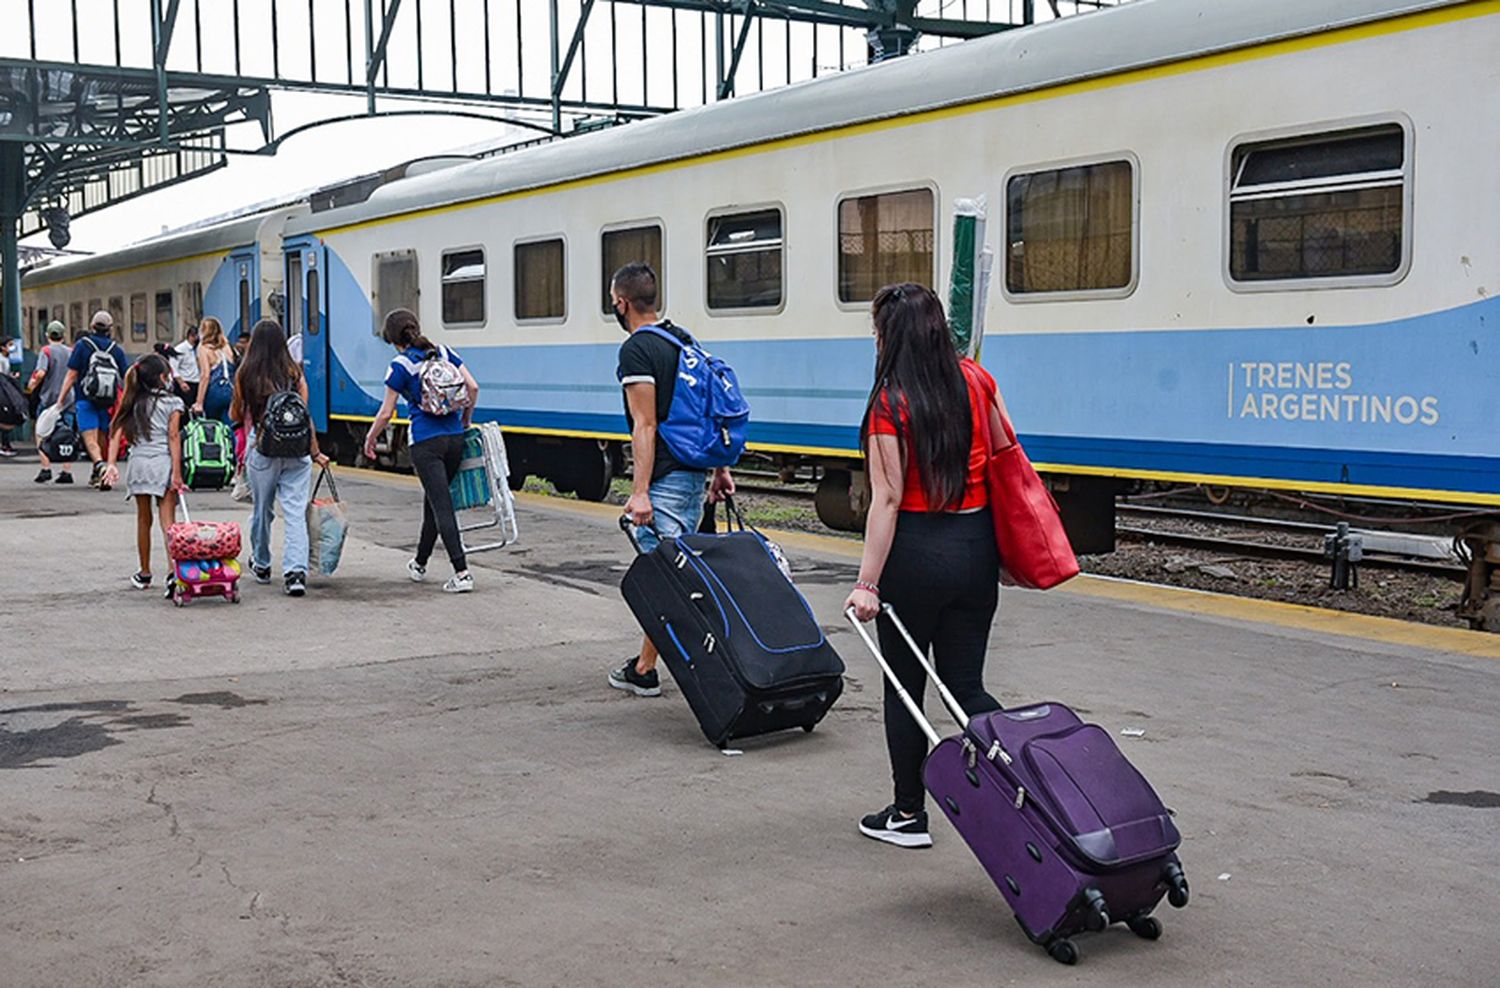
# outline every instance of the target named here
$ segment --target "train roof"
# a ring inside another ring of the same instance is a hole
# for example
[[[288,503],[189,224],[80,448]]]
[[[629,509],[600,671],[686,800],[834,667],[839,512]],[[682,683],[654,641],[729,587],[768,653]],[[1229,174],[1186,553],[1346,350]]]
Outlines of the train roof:
[[[253,244],[260,238],[263,225],[270,219],[305,212],[305,204],[288,207],[274,207],[203,228],[168,233],[119,249],[31,269],[22,278],[23,288],[31,289],[136,267],[182,260],[187,258]]]
[[[288,233],[318,232],[438,206],[455,204],[898,116],[1058,86],[1063,84],[1460,4],[1464,0],[1260,0],[1232,3],[1221,0],[1135,0],[1126,4],[733,99],[393,182],[376,190],[364,202],[294,219],[288,225]]]

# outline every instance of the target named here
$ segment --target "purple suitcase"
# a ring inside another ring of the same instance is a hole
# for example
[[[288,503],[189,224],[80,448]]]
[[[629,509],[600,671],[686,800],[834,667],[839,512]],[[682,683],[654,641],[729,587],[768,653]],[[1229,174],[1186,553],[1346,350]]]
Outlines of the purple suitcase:
[[[1042,703],[968,718],[914,643],[892,608],[882,608],[918,658],[949,710],[964,728],[959,735],[942,740],[894,676],[875,641],[850,611],[847,616],[934,746],[923,766],[924,784],[1000,890],[1027,936],[1061,963],[1075,964],[1078,954],[1071,936],[1121,922],[1145,940],[1160,937],[1161,923],[1150,915],[1165,894],[1174,907],[1186,906],[1190,891],[1175,852],[1181,840],[1170,814],[1144,777],[1132,766],[1101,727],[1082,722],[1073,711],[1058,703]]]

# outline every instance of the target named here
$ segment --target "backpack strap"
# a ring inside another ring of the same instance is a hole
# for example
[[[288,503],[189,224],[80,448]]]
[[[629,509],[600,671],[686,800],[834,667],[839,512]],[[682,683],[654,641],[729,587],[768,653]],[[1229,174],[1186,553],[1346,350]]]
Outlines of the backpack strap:
[[[684,349],[689,346],[698,347],[696,340],[689,333],[667,320],[663,320],[660,324],[647,324],[637,328],[637,332],[645,331],[652,335],[665,339],[674,344],[680,349]]]

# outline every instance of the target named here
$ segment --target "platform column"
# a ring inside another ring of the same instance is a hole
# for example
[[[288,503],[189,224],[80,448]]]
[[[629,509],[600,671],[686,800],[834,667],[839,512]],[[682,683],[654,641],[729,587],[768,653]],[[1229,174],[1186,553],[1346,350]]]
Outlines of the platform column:
[[[24,149],[20,144],[0,144],[0,288],[4,289],[0,301],[0,316],[4,317],[0,329],[0,336],[20,339],[22,331],[18,236],[25,198],[25,186]]]

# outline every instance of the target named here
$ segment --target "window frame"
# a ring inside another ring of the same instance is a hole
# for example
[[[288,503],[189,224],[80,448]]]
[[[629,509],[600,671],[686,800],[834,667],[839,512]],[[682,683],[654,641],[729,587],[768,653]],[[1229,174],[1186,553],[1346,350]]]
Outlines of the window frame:
[[[610,233],[654,227],[659,231],[661,243],[661,261],[656,272],[658,285],[657,312],[659,316],[665,316],[668,281],[665,270],[668,266],[668,247],[667,224],[659,215],[606,224],[599,228],[596,240],[599,250],[597,257],[600,263],[599,276],[596,284],[602,287],[601,298],[607,298],[612,271],[604,271],[604,237]],[[609,325],[614,325],[614,316],[606,303],[603,310],[598,313],[600,320]]]
[[[702,227],[703,233],[703,298],[704,310],[710,317],[773,316],[782,314],[786,308],[788,292],[787,279],[788,236],[787,209],[784,202],[778,200],[749,204],[738,204],[710,209],[704,216]],[[708,240],[710,227],[714,219],[729,216],[737,216],[774,211],[778,213],[780,219],[781,235],[779,247],[781,262],[781,284],[780,299],[775,306],[750,306],[714,307],[709,300],[708,263],[711,259]]]
[[[453,246],[442,248],[439,253],[438,280],[438,314],[440,322],[445,329],[465,330],[482,329],[487,327],[491,307],[489,303],[490,277],[490,268],[487,248],[482,242],[467,245]],[[447,321],[445,313],[446,303],[444,292],[447,283],[444,269],[447,258],[451,255],[476,251],[480,254],[485,273],[478,279],[464,279],[462,283],[478,281],[481,288],[480,298],[483,317],[478,321]]]
[[[561,325],[567,323],[571,309],[569,293],[571,281],[569,274],[569,259],[571,252],[571,245],[566,233],[557,232],[519,238],[512,241],[511,248],[510,288],[511,302],[510,310],[513,323],[518,326],[534,326]],[[517,313],[519,298],[519,278],[520,268],[516,261],[516,252],[520,247],[556,241],[562,243],[562,314],[558,316],[520,318]],[[601,233],[600,256],[602,264],[603,248]]]
[[[128,326],[129,338],[131,342],[149,342],[154,319],[154,311],[152,307],[154,300],[152,291],[134,291],[128,297]],[[137,299],[141,300],[143,320],[140,334],[137,336],[135,317],[135,305]]]
[[[930,191],[933,203],[932,226],[933,231],[932,272],[928,286],[940,294],[946,289],[939,289],[939,275],[942,268],[943,246],[941,217],[943,201],[938,183],[932,180],[913,180],[837,192],[833,198],[832,211],[832,253],[833,257],[831,291],[835,307],[841,311],[867,313],[874,298],[857,301],[845,301],[840,297],[839,284],[841,271],[840,232],[840,213],[842,204],[847,200],[907,192]]]
[[[385,313],[390,311],[382,297],[381,279],[379,275],[382,262],[387,260],[410,259],[415,269],[413,280],[416,293],[412,311],[416,313],[420,322],[421,277],[422,267],[418,250],[411,247],[403,247],[387,250],[371,252],[370,261],[371,266],[370,295],[372,306],[372,335],[378,339],[382,336]]]
[[[1298,291],[1393,287],[1403,281],[1411,269],[1414,237],[1415,127],[1407,115],[1397,112],[1329,120],[1237,134],[1226,144],[1223,161],[1221,232],[1221,275],[1228,289],[1237,294]],[[1235,152],[1245,145],[1277,143],[1318,143],[1318,139],[1383,126],[1399,126],[1403,139],[1401,256],[1394,271],[1379,274],[1269,279],[1250,281],[1235,280],[1232,273],[1233,227],[1232,222],[1232,200]]]
[[[151,337],[153,343],[176,342],[176,323],[177,304],[176,293],[171,289],[154,288],[150,293],[151,305]],[[165,324],[166,336],[163,336],[163,324],[160,320],[162,313],[161,301],[164,296],[167,300],[167,320]]]
[[[1014,304],[1121,299],[1132,296],[1139,285],[1141,266],[1141,164],[1134,151],[1121,149],[1083,156],[1049,160],[1012,167],[1004,173],[1001,184],[999,225],[1001,254],[996,257],[992,274],[1004,299]],[[1131,268],[1129,280],[1123,286],[1107,288],[1027,292],[1014,292],[1010,289],[1007,276],[1010,214],[1009,186],[1012,179],[1021,176],[1120,162],[1128,163],[1131,171]]]

